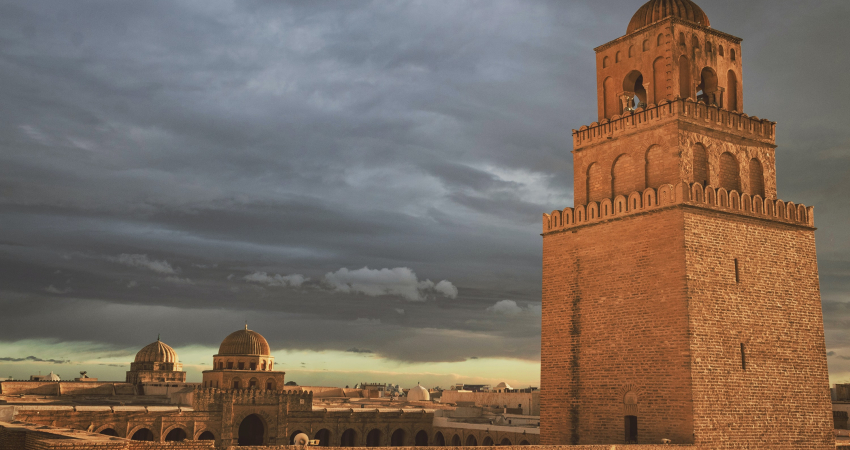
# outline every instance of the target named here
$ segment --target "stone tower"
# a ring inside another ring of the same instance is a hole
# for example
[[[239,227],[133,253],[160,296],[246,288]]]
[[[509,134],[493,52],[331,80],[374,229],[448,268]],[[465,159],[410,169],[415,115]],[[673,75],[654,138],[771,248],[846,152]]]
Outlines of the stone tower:
[[[741,39],[712,29],[706,13],[690,0],[651,0],[633,16],[626,35],[597,48],[598,121],[574,131],[574,207],[543,215],[543,314],[541,404],[541,444],[590,444],[661,443],[662,439],[703,448],[827,449],[833,446],[831,410],[815,246],[813,208],[776,199],[775,123],[743,114]]]

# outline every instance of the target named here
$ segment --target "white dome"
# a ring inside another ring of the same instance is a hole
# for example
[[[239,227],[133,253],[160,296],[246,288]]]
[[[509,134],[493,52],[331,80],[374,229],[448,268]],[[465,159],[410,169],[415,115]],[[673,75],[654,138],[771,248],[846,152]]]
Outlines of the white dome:
[[[512,387],[508,384],[505,382],[500,382],[496,387],[496,389],[503,389],[512,390]]]
[[[430,395],[427,389],[421,386],[422,385],[417,385],[409,390],[407,394],[407,401],[430,401]]]
[[[60,377],[53,372],[51,370],[51,373],[44,379],[47,381],[60,381]]]

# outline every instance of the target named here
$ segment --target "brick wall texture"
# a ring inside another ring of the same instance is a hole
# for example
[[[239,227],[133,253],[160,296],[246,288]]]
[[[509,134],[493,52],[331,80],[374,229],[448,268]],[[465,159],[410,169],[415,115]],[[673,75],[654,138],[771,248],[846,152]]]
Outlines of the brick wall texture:
[[[625,415],[638,417],[638,443],[657,443],[666,438],[677,444],[695,444],[700,448],[826,449],[834,445],[813,229],[737,216],[684,205],[543,235],[543,319],[541,385],[541,444],[625,444]],[[742,365],[740,344],[744,344],[746,369]]]

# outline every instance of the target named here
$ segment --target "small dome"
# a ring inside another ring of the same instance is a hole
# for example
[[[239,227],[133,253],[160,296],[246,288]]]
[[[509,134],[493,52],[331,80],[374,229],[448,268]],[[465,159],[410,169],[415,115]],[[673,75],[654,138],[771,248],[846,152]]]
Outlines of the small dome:
[[[699,24],[700,26],[710,27],[710,22],[708,17],[702,9],[691,0],[650,0],[637,11],[629,23],[626,35],[630,34],[639,29],[656,22],[671,16]]]
[[[51,372],[47,377],[46,375],[45,380],[47,381],[61,381],[59,376],[57,375],[52,371]]]
[[[427,389],[421,386],[422,385],[417,385],[409,390],[407,394],[407,401],[430,401],[430,394]]]
[[[269,344],[263,336],[256,332],[248,329],[246,324],[245,329],[234,332],[229,335],[222,341],[218,354],[221,355],[249,355],[270,356],[270,351]]]
[[[138,352],[135,358],[135,363],[146,362],[178,363],[178,358],[176,352],[169,346],[158,339],[157,341],[146,346]]]
[[[496,387],[496,389],[500,389],[505,390],[503,389],[511,390],[513,389],[510,385],[505,382],[500,382]]]

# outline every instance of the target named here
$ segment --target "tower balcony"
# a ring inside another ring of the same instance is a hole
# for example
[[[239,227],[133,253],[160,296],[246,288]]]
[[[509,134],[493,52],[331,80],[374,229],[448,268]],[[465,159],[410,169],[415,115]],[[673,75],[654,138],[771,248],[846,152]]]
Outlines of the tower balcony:
[[[644,108],[640,107],[632,112],[595,122],[572,132],[575,151],[612,139],[676,120],[680,120],[728,133],[744,138],[775,146],[776,123],[765,119],[719,108],[690,98],[677,98],[673,100],[663,100],[659,105],[649,104]]]

